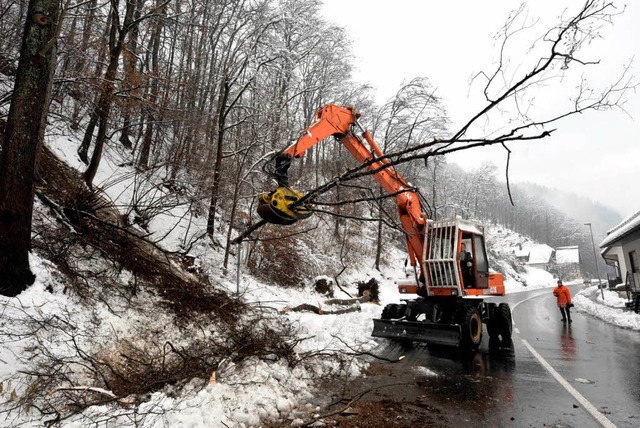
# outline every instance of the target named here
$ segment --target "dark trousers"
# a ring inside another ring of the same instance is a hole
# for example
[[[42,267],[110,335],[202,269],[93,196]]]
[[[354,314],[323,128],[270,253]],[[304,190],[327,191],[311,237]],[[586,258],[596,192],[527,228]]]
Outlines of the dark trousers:
[[[562,319],[571,321],[570,308],[567,304],[566,308],[564,308],[560,307],[560,311],[562,315]]]

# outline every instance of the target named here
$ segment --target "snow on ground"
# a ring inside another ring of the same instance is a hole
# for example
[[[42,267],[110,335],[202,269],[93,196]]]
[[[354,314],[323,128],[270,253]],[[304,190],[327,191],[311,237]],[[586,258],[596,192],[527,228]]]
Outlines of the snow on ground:
[[[143,416],[146,412],[162,416],[149,416],[139,422],[141,426],[156,427],[166,426],[213,427],[219,426],[242,427],[259,426],[261,419],[288,418],[293,427],[309,419],[320,410],[313,394],[314,380],[337,370],[343,370],[345,375],[358,375],[366,363],[354,358],[350,366],[339,368],[329,360],[315,365],[313,371],[301,365],[291,370],[284,362],[253,359],[236,366],[231,364],[217,375],[217,383],[210,383],[203,388],[201,382],[193,382],[177,397],[167,392],[155,392],[137,412]],[[306,339],[299,346],[299,352],[318,350],[348,350],[347,344],[357,350],[371,350],[379,342],[369,337],[372,325],[371,320],[379,315],[383,305],[400,298],[391,277],[401,272],[389,267],[384,273],[378,273],[377,279],[381,282],[382,305],[361,304],[361,311],[338,315],[318,315],[306,312],[291,312],[284,314],[300,327],[300,335]],[[3,303],[13,302],[4,306],[5,315],[12,315],[10,308],[15,306],[16,312],[35,310],[48,314],[53,314],[74,307],[68,296],[46,293],[44,288],[56,282],[49,263],[35,256],[31,259],[34,271],[38,276],[36,283],[21,295],[18,303],[3,297]],[[640,315],[623,311],[625,301],[615,293],[606,289],[604,302],[597,287],[589,287],[573,297],[577,309],[622,327],[640,330]],[[247,300],[280,309],[285,306],[303,303],[322,304],[324,297],[309,292],[286,290],[258,282],[247,276],[241,275],[240,290]],[[549,273],[531,268],[527,277],[529,287],[509,285],[509,293],[554,285]],[[0,364],[0,379],[6,380],[21,368],[11,356],[22,351],[19,341],[3,356],[4,364]],[[85,412],[83,416],[97,420],[115,416],[113,407],[97,406]],[[124,319],[105,311],[102,315],[108,325],[117,330],[123,329]],[[63,426],[81,428],[86,421],[74,417]],[[393,255],[401,266],[402,252],[397,250]],[[440,375],[426,368],[424,375],[435,376]],[[6,399],[10,391],[6,390],[0,396]],[[119,421],[124,425],[127,419],[123,415]],[[235,287],[234,281],[229,280],[227,286]],[[358,277],[345,278],[345,284]]]
[[[555,286],[557,279],[554,278],[552,274],[542,269],[528,266],[525,266],[526,272],[519,277],[524,277],[525,281],[523,282],[510,277],[505,277],[505,287],[507,293],[513,293]]]
[[[116,410],[110,406],[93,407],[63,424],[68,427],[82,427],[88,417],[95,421],[113,417],[110,423],[120,426],[170,427],[242,427],[259,426],[261,419],[289,419],[292,426],[300,425],[319,411],[317,398],[314,394],[314,382],[329,375],[354,376],[361,374],[368,363],[355,357],[346,364],[328,357],[315,359],[312,364],[301,364],[292,369],[284,362],[252,359],[236,365],[230,363],[216,374],[216,380],[202,388],[202,381],[194,381],[178,394],[168,390],[154,393],[136,413],[143,419],[131,420],[129,409]],[[299,354],[331,351],[364,352],[373,350],[383,340],[370,338],[373,326],[372,319],[378,317],[386,304],[401,301],[394,280],[403,277],[404,252],[396,249],[388,250],[386,267],[380,273],[371,267],[344,273],[338,280],[355,296],[354,283],[374,278],[380,283],[380,304],[361,303],[359,311],[338,315],[291,311],[284,313],[282,309],[305,303],[332,309],[325,304],[326,298],[307,287],[303,289],[287,289],[260,282],[243,271],[236,277],[236,261],[232,256],[229,272],[222,272],[222,254],[197,241],[191,250],[216,285],[232,293],[237,291],[245,301],[287,318],[297,327],[302,340],[295,349]],[[22,316],[51,315],[72,312],[77,305],[68,295],[44,291],[49,287],[59,290],[54,267],[46,261],[33,255],[32,266],[37,277],[36,283],[16,299],[0,298],[1,321],[0,328],[7,329],[7,323]],[[149,226],[155,237],[163,237],[162,246],[174,251],[206,229],[206,218],[191,218],[186,205],[180,205],[154,219]],[[117,203],[125,208],[140,194],[150,191],[132,179],[136,176],[130,168],[118,166],[126,159],[111,149],[101,165],[96,182],[105,185],[105,192]],[[574,299],[577,309],[623,327],[640,330],[640,319],[638,315],[623,311],[624,302],[614,293],[607,290],[604,302],[593,293],[600,291],[592,287],[579,293]],[[10,344],[0,361],[0,400],[9,400],[12,389],[19,388],[17,382],[8,388],[7,381],[24,368],[18,357],[29,344],[19,340]],[[505,285],[508,293],[555,286],[553,275],[541,269],[526,267],[525,271],[512,276],[509,271],[505,277]],[[66,137],[58,137],[49,142],[57,154],[75,168],[83,168],[75,152],[80,142]],[[105,327],[105,343],[109,343],[108,330],[125,336],[130,318],[96,307]],[[488,238],[501,254],[513,253],[513,249],[523,238],[500,231]],[[85,314],[73,313],[78,326],[82,326]],[[25,413],[11,423],[29,421],[30,413]],[[152,319],[145,320],[153,325],[159,324],[155,312]],[[425,367],[425,375],[439,375]],[[347,298],[339,290],[334,297]],[[124,413],[118,418],[114,418],[117,411]]]
[[[259,426],[261,420],[289,419],[293,425],[309,420],[311,414],[318,411],[318,398],[313,395],[316,380],[333,376],[357,376],[369,364],[353,356],[348,362],[316,357],[307,364],[300,364],[292,369],[283,361],[248,360],[236,365],[231,364],[216,374],[216,381],[202,388],[202,380],[195,381],[178,394],[166,389],[151,395],[146,403],[136,411],[142,419],[132,422],[129,409],[118,409],[112,406],[95,406],[64,422],[63,426],[84,427],[88,418],[94,421],[108,420],[120,426],[162,427],[166,426],[213,427],[240,427]],[[339,315],[318,315],[306,312],[291,312],[280,314],[298,327],[299,336],[304,339],[296,346],[296,353],[361,352],[373,349],[378,344],[370,336],[373,318],[379,317],[383,305],[361,304],[360,311]],[[228,274],[222,271],[222,251],[212,251],[212,246],[199,241],[190,250],[216,285],[232,293],[238,291],[246,302],[276,311],[304,303],[324,305],[325,297],[306,289],[287,289],[263,283],[244,272],[239,275],[240,281],[236,282],[236,261],[232,256]],[[89,314],[83,314],[71,297],[59,292],[65,286],[57,282],[54,265],[33,255],[30,262],[37,281],[16,299],[0,297],[0,329],[6,333],[10,320],[55,316],[68,313],[82,330]],[[125,208],[143,192],[143,184],[134,182],[136,176],[131,168],[122,165],[125,161],[115,150],[108,150],[95,180],[118,206]],[[188,214],[187,205],[179,205],[169,212],[156,216],[149,226],[155,238],[163,237],[161,245],[170,250],[177,250],[194,236],[200,236],[206,227],[206,217],[193,218]],[[13,393],[20,397],[28,387],[28,380],[18,374],[29,363],[18,358],[31,343],[15,340],[0,361],[0,401],[10,401]],[[170,323],[157,319],[158,314],[150,311],[150,318],[135,320],[131,314],[120,316],[103,307],[95,307],[103,328],[100,332],[106,345],[117,337],[128,337],[128,323],[145,323],[167,329],[173,328]],[[382,303],[400,300],[393,281],[402,270],[391,267],[381,273],[372,268],[365,268],[358,272],[347,272],[338,279],[355,296],[356,290],[348,285],[374,277],[380,282]],[[48,141],[54,152],[74,168],[84,169],[75,151],[80,142],[68,137],[54,137]],[[0,418],[0,426],[16,425],[20,423],[35,426],[42,422],[29,419],[39,417],[36,412],[26,412],[11,421]],[[405,255],[396,250],[388,256],[394,259],[393,266],[401,266]],[[65,353],[63,340],[57,345],[51,340],[52,354]],[[179,336],[178,332],[167,332],[167,336]],[[349,297],[337,291],[336,298]],[[224,242],[224,236],[215,236],[220,242]],[[48,288],[57,291],[49,294]]]
[[[318,399],[314,397],[314,382],[332,375],[357,376],[367,364],[354,357],[348,364],[329,358],[313,358],[310,365],[301,364],[292,369],[283,361],[265,361],[253,358],[236,365],[230,363],[216,374],[216,381],[202,388],[202,380],[194,381],[177,396],[170,390],[155,393],[136,411],[140,416],[136,426],[155,427],[223,427],[239,427],[260,426],[260,420],[289,419],[294,426],[310,419],[312,414],[318,411]],[[283,314],[299,326],[299,335],[304,339],[297,348],[299,355],[307,352],[354,351],[369,350],[377,344],[369,337],[373,318],[379,316],[380,306],[371,304],[362,304],[362,311],[340,315],[317,315],[312,313],[294,312]],[[8,323],[23,316],[45,318],[69,312],[81,330],[87,317],[67,294],[46,292],[49,286],[59,291],[61,284],[56,283],[54,267],[48,262],[32,255],[31,263],[33,271],[37,276],[36,282],[16,299],[0,297],[0,307],[2,311],[2,330],[8,327]],[[241,288],[246,300],[277,308],[306,302],[322,305],[323,297],[299,291],[283,291],[277,287],[268,285],[243,277]],[[20,396],[29,385],[15,375],[29,364],[18,357],[29,345],[29,341],[17,341],[10,344],[0,361],[0,380],[3,384],[2,401],[9,401],[13,391]],[[117,426],[132,426],[128,409],[117,410],[110,406],[95,406],[64,422],[63,427],[86,427],[87,418],[96,421],[111,419]],[[127,323],[133,321],[97,307],[104,328],[104,342],[109,343],[109,331],[126,338]],[[25,413],[17,420],[1,420],[7,414],[0,415],[0,426],[13,426],[37,416],[37,412]],[[162,325],[170,329],[171,323],[163,323],[154,312],[153,319],[145,320],[151,325]],[[387,288],[392,287],[392,282],[377,275]],[[65,353],[62,348],[51,348],[52,353]],[[79,337],[83,337],[83,331],[76,331]],[[389,295],[389,290],[385,289],[382,294]],[[228,287],[236,287],[231,280]],[[53,339],[48,345],[55,346]]]
[[[626,298],[622,298],[617,292],[609,290],[601,290],[596,286],[592,286],[579,292],[573,299],[573,303],[578,311],[583,312],[612,324],[625,328],[636,330],[640,330],[640,314],[637,314],[625,308]],[[601,295],[604,294],[604,301]]]

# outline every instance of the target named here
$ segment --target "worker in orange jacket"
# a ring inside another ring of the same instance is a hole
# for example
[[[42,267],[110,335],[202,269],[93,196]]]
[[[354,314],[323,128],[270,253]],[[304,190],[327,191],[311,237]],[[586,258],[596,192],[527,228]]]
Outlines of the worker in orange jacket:
[[[557,287],[553,290],[553,294],[557,299],[557,304],[559,308],[562,315],[562,321],[571,323],[570,307],[573,306],[571,299],[571,295],[568,287],[564,286],[560,278],[557,282]]]

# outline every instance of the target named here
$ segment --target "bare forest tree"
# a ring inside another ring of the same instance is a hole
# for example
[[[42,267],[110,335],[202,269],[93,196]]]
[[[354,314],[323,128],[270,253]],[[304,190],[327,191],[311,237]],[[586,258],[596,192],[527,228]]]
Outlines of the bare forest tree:
[[[219,73],[219,85],[212,94],[215,98],[215,109],[211,118],[211,139],[212,143],[207,156],[207,165],[213,164],[213,180],[207,226],[207,233],[213,238],[215,219],[219,197],[223,154],[226,132],[229,128],[241,125],[250,115],[245,111],[237,118],[237,122],[230,124],[228,122],[230,112],[239,104],[245,92],[253,83],[255,76],[265,65],[274,60],[268,56],[262,56],[258,48],[264,41],[265,33],[278,21],[262,12],[247,10],[248,16],[261,16],[257,22],[245,21],[240,21],[237,27],[225,29],[230,33],[223,47],[223,56]]]
[[[400,88],[395,95],[380,110],[375,118],[374,137],[380,139],[384,153],[407,149],[427,139],[442,138],[446,136],[448,120],[440,99],[435,94],[435,89],[426,78],[416,78]],[[379,269],[383,245],[384,226],[383,217],[395,224],[395,209],[384,196],[384,191],[380,189],[376,193],[378,197],[379,219],[378,223],[375,266]],[[412,162],[401,166],[399,170],[404,177],[413,177],[419,181],[423,169],[420,162]]]
[[[95,107],[91,115],[91,119],[87,127],[83,141],[78,153],[83,161],[87,162],[87,154],[93,137],[95,126],[98,125],[98,130],[93,153],[87,169],[84,174],[85,182],[91,187],[102,157],[103,148],[105,143],[114,95],[116,74],[118,70],[120,57],[124,48],[125,39],[132,26],[136,3],[132,0],[127,0],[123,22],[120,21],[119,1],[115,0],[111,3],[108,51],[108,63]]]
[[[439,185],[453,187],[440,158],[448,153],[495,144],[508,149],[512,143],[544,138],[552,134],[556,123],[568,116],[589,110],[616,109],[624,92],[632,86],[626,75],[598,92],[582,80],[569,108],[549,114],[533,107],[533,98],[544,84],[594,63],[580,57],[582,48],[599,35],[601,26],[611,21],[617,12],[611,3],[591,0],[578,12],[536,40],[538,56],[528,55],[528,71],[511,70],[506,57],[511,40],[529,26],[523,8],[512,14],[502,31],[501,55],[492,71],[479,74],[474,84],[482,83],[486,103],[459,131],[447,132],[448,122],[437,95],[425,77],[408,82],[382,107],[375,106],[370,88],[352,81],[349,54],[343,31],[317,17],[320,5],[313,1],[234,0],[181,2],[130,0],[102,3],[92,1],[66,5],[67,19],[58,27],[60,44],[63,48],[56,78],[55,116],[68,119],[70,129],[84,128],[84,139],[78,150],[81,158],[89,165],[83,177],[98,192],[101,183],[94,183],[104,149],[116,151],[144,177],[158,181],[157,185],[188,199],[195,212],[208,218],[207,228],[192,239],[206,235],[216,244],[218,234],[226,238],[228,253],[237,214],[246,213],[253,221],[252,204],[257,193],[271,185],[259,171],[260,164],[297,137],[309,123],[315,109],[328,102],[357,106],[394,167],[419,187],[432,186],[422,202],[431,218],[454,214],[470,215],[485,211],[490,204],[480,198],[479,188],[493,183],[468,183],[444,191]],[[339,144],[319,144],[303,160],[292,167],[293,185],[313,186],[307,199],[334,216],[334,236],[342,235],[347,218],[378,218],[378,236],[394,228],[393,208],[380,204],[381,192],[373,192],[363,165],[357,165]],[[0,34],[15,34],[17,20],[26,14],[19,3],[11,3],[0,26]],[[15,50],[1,38],[0,68],[10,74]],[[260,225],[241,232],[235,240],[243,239]],[[331,178],[340,176],[339,184],[328,184]],[[465,202],[453,200],[457,191]],[[349,204],[358,199],[370,204]]]
[[[33,208],[34,188],[34,177],[37,158],[44,135],[51,92],[52,79],[56,64],[56,40],[58,27],[59,9],[59,1],[45,0],[30,0],[29,5],[11,105],[0,150],[0,293],[9,296],[16,296],[36,279],[30,270],[28,253],[31,248],[31,220]]]
[[[569,95],[563,111],[551,111],[547,108],[534,109],[534,99],[542,88],[549,86],[550,82],[566,78],[570,70],[596,65],[597,61],[589,61],[580,57],[583,48],[599,36],[602,26],[609,23],[619,13],[612,3],[593,0],[589,0],[575,15],[567,18],[541,36],[536,36],[534,45],[539,56],[529,57],[527,63],[532,66],[523,73],[521,65],[511,70],[507,56],[508,45],[515,36],[531,26],[523,6],[513,13],[499,34],[501,42],[500,56],[494,70],[478,74],[478,79],[485,78],[485,83],[482,89],[486,104],[459,129],[446,138],[426,138],[407,147],[401,147],[387,151],[385,157],[391,166],[403,165],[472,148],[494,145],[502,145],[509,156],[509,144],[537,140],[548,137],[555,131],[554,126],[564,118],[591,110],[603,110],[620,108],[624,94],[635,85],[624,70],[618,78],[598,89],[594,88],[583,78],[579,78],[576,93]],[[339,177],[310,190],[298,203],[308,203],[316,201],[325,192],[376,172],[366,170],[368,162],[342,172]],[[258,222],[243,233],[236,240],[244,239],[264,223]],[[492,124],[492,130],[486,130],[486,123]],[[382,139],[382,145],[386,144],[385,135]],[[380,142],[380,132],[376,135]],[[507,179],[509,164],[507,159]],[[521,106],[530,106],[527,110]]]

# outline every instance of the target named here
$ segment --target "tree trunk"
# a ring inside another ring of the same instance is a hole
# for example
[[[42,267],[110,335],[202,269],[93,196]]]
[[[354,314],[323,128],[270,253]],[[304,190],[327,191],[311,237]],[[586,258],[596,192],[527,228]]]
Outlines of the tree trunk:
[[[125,48],[124,59],[124,79],[123,83],[124,89],[131,98],[135,99],[139,96],[140,90],[134,87],[138,85],[138,80],[136,77],[136,57],[138,50],[139,27],[136,23],[130,30],[129,43]],[[123,124],[121,134],[119,141],[125,148],[130,150],[134,147],[131,139],[132,115],[133,105],[137,105],[137,101],[126,101],[122,107],[123,117]],[[143,5],[143,0],[137,0],[134,16],[134,21],[137,22],[140,18]]]
[[[241,155],[236,165],[236,173],[234,179],[234,187],[231,211],[229,218],[229,226],[227,232],[223,268],[223,272],[226,273],[228,268],[228,263],[232,245],[231,242],[231,237],[238,212],[241,191],[243,182],[245,181],[246,175],[245,166],[246,168],[247,157],[248,151]],[[237,127],[235,130],[235,140],[238,142],[242,141],[242,134]],[[240,256],[240,252],[238,252],[237,257],[238,264],[241,264]],[[241,148],[242,143],[237,143],[235,149],[237,150]]]
[[[99,118],[98,111],[94,109],[91,114],[87,127],[84,134],[83,140],[77,152],[80,158],[85,164],[89,165],[88,153],[95,129]]]
[[[59,2],[52,0],[30,0],[14,91],[0,154],[0,294],[8,296],[16,296],[36,279],[30,269],[28,255],[31,243],[31,226],[34,191],[34,175],[37,156],[43,139],[51,91],[52,76],[55,69],[56,53],[55,33],[59,15]]]
[[[95,19],[97,7],[96,6],[97,0],[90,0],[90,2],[84,6],[87,16],[84,20],[84,27],[82,30],[82,37],[79,49],[80,52],[86,52],[88,49],[90,37],[93,32],[93,26]],[[70,127],[74,130],[80,129],[80,113],[86,101],[86,97],[80,90],[74,90],[74,94]],[[86,60],[84,55],[79,55],[76,61],[72,78],[77,78],[82,75],[86,64]],[[88,160],[85,160],[85,164],[88,164]]]
[[[117,3],[113,5],[112,14],[112,25],[109,43],[110,54],[109,63],[105,76],[105,80],[103,84],[99,101],[95,109],[99,119],[99,127],[94,150],[88,167],[84,174],[84,178],[87,185],[91,188],[100,163],[105,140],[113,97],[115,83],[115,78],[118,70],[119,58],[123,49],[124,40],[130,28],[130,24],[133,18],[135,7],[135,3],[131,0],[127,0],[126,12],[122,28],[118,28],[119,24],[117,17]]]
[[[226,112],[225,108],[230,89],[230,87],[227,79],[225,78],[222,82],[220,95],[219,110],[219,114],[217,124],[217,141],[216,154],[214,166],[214,182],[212,186],[211,196],[207,226],[206,231],[210,238],[213,238],[214,231],[215,215],[217,207],[217,202],[219,194],[221,170],[222,166],[222,157],[223,149],[224,131]]]
[[[380,270],[380,266],[382,250],[383,243],[382,241],[383,233],[383,229],[384,225],[382,219],[383,214],[382,205],[383,200],[379,200],[378,211],[379,218],[377,228],[376,251],[375,262],[375,266],[376,270]]]
[[[100,163],[106,138],[106,134],[111,107],[111,100],[109,100],[100,105],[100,111],[98,112],[99,122],[99,126],[94,149],[89,165],[84,174],[84,178],[87,185],[91,188]]]
[[[153,137],[155,117],[153,113],[153,107],[149,105],[149,111],[146,117],[146,125],[143,136],[142,140],[142,144],[139,156],[138,163],[138,167],[140,170],[144,170],[148,169],[148,165]],[[155,87],[158,84],[154,82],[153,86]],[[152,93],[156,91],[153,88]]]
[[[223,272],[226,274],[228,267],[229,256],[231,251],[231,236],[233,229],[233,225],[236,219],[236,215],[237,211],[241,181],[241,174],[242,168],[241,164],[238,168],[238,174],[236,174],[236,178],[233,198],[230,216],[229,221],[229,227],[227,231],[226,241],[223,264]],[[238,263],[240,263],[240,254],[237,254],[238,259]]]
[[[151,42],[152,44],[152,54],[151,58],[152,64],[152,70],[150,74],[151,87],[148,96],[148,102],[146,118],[146,128],[144,133],[142,146],[140,152],[138,162],[138,168],[145,171],[148,167],[150,153],[153,140],[154,124],[158,119],[158,105],[157,105],[159,85],[159,51],[164,22],[164,13],[165,7],[158,4],[156,7],[160,8]]]

